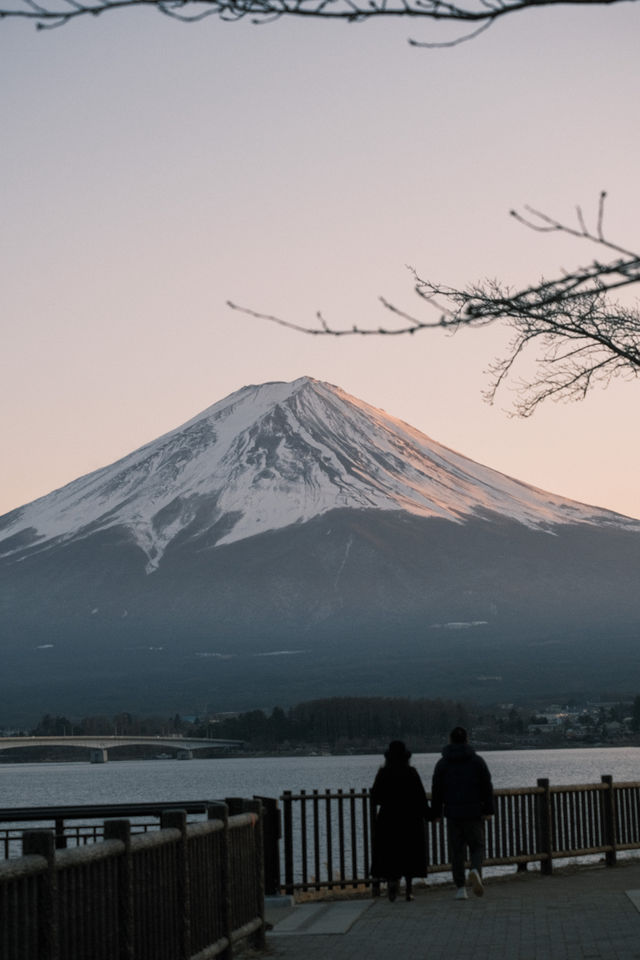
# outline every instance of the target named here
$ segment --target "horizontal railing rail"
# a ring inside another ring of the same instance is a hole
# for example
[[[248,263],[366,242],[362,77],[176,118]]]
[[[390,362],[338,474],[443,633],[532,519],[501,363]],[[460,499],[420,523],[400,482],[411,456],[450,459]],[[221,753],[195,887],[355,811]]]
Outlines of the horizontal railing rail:
[[[23,856],[0,862],[0,956],[5,960],[36,957],[40,960],[111,960],[124,957],[136,960],[210,960],[217,956],[232,957],[234,944],[249,937],[257,947],[264,947],[263,841],[260,802],[231,799],[227,804],[210,804],[207,821],[188,823],[185,810],[168,810],[162,816],[159,830],[133,836],[128,819],[107,820],[103,826],[104,840],[82,847],[56,850],[52,830],[26,830],[23,837]]]
[[[536,787],[495,789],[496,814],[485,823],[485,865],[497,867],[512,865],[524,870],[528,863],[539,862],[542,873],[552,873],[554,860],[603,854],[608,865],[615,865],[618,851],[640,849],[640,782],[614,783],[610,776],[603,776],[598,784],[552,786],[547,779],[538,779]],[[343,791],[285,791],[281,797],[283,824],[282,868],[285,892],[377,886],[379,879],[370,875],[371,847],[375,823],[375,812],[368,789]],[[443,822],[426,824],[430,874],[450,871],[446,826]]]
[[[52,827],[55,832],[55,847],[59,849],[97,842],[103,835],[103,821],[108,818],[130,818],[132,832],[139,833],[158,828],[162,814],[169,807],[185,810],[190,819],[206,819],[209,806],[219,800],[210,800],[113,804],[92,804],[51,807],[26,807],[0,808],[0,859],[20,855],[22,831],[27,823],[41,827]]]

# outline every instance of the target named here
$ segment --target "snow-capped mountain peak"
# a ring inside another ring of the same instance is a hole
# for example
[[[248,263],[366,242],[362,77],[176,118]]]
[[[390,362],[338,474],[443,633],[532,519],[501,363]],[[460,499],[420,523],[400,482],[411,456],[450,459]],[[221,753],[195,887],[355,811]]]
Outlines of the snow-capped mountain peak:
[[[276,382],[242,388],[175,429],[121,459],[0,518],[0,556],[81,537],[115,526],[126,527],[145,554],[149,573],[157,567],[168,544],[180,534],[192,537],[215,531],[216,546],[310,520],[330,510],[342,508],[403,511],[425,517],[437,517],[458,523],[472,517],[504,516],[532,527],[548,528],[567,523],[611,524],[640,529],[640,523],[616,514],[549,494],[478,464],[450,450],[406,424],[328,384],[304,376],[290,383]]]

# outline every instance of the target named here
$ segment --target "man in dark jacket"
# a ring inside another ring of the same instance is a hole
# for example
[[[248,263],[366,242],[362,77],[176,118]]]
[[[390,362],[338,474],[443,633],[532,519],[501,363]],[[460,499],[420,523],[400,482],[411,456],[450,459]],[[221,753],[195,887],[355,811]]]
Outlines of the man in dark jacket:
[[[455,727],[451,732],[448,745],[442,750],[442,755],[434,770],[432,782],[432,817],[438,821],[443,815],[447,818],[448,842],[457,899],[467,899],[465,884],[465,853],[468,846],[471,865],[468,879],[476,895],[481,896],[484,891],[481,876],[484,847],[484,820],[494,816],[493,790],[490,772],[485,762],[468,743],[467,731],[461,727]]]

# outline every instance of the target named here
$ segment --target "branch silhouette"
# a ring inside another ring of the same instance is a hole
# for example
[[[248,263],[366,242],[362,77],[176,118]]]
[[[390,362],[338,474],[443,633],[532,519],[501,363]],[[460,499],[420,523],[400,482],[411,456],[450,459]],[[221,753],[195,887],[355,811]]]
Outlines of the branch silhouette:
[[[253,23],[266,23],[285,18],[334,20],[355,23],[376,19],[406,19],[458,24],[471,27],[470,31],[452,40],[441,42],[408,41],[414,46],[431,48],[452,46],[473,38],[502,18],[532,8],[566,6],[607,6],[619,3],[635,3],[639,0],[465,0],[461,2],[447,2],[443,0],[12,0],[0,0],[0,19],[24,19],[34,22],[40,30],[66,25],[72,20],[133,8],[148,8],[183,22],[197,22],[212,16],[228,21],[248,20]]]
[[[461,290],[425,279],[412,268],[413,288],[422,305],[438,315],[425,318],[404,311],[384,297],[378,297],[382,307],[400,322],[394,326],[333,328],[318,311],[315,326],[300,324],[245,308],[229,301],[227,305],[250,316],[272,322],[306,334],[329,336],[402,336],[439,328],[454,332],[464,328],[485,327],[502,321],[513,333],[505,355],[489,367],[491,382],[484,396],[490,403],[526,354],[531,360],[531,348],[536,347],[533,376],[517,378],[514,413],[528,418],[543,400],[581,400],[595,384],[606,385],[615,377],[640,377],[640,310],[624,306],[611,298],[611,292],[640,283],[640,255],[608,239],[604,232],[605,192],[600,195],[594,229],[588,227],[582,207],[576,207],[576,224],[567,224],[527,206],[524,213],[511,211],[512,217],[528,228],[541,233],[560,233],[589,243],[606,252],[608,259],[595,258],[553,279],[545,279],[516,291],[496,281],[484,281]]]

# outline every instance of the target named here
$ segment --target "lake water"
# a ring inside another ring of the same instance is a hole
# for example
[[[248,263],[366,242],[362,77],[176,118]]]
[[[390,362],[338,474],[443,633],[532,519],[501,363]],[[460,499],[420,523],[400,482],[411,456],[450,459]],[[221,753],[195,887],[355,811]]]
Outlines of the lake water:
[[[344,789],[369,787],[382,760],[381,756],[335,756],[208,759],[186,761],[162,760],[109,762],[105,764],[77,763],[50,763],[0,764],[0,807],[69,805],[138,802],[219,799],[230,796],[280,796],[284,790]],[[611,774],[616,781],[640,781],[640,747],[508,751],[484,752],[496,788],[534,786],[538,777],[548,777],[552,785],[599,782],[601,774]],[[440,754],[415,754],[411,761],[421,775],[426,789],[430,790],[431,774]]]

